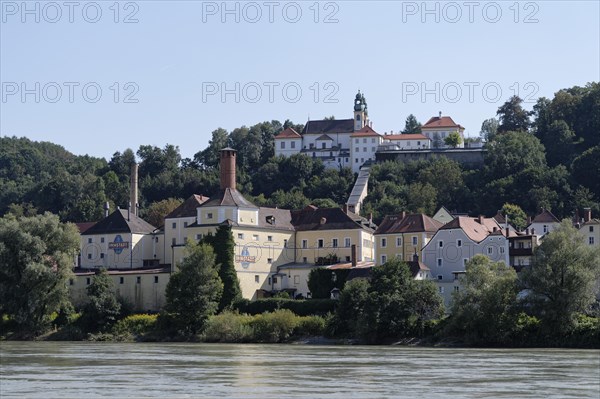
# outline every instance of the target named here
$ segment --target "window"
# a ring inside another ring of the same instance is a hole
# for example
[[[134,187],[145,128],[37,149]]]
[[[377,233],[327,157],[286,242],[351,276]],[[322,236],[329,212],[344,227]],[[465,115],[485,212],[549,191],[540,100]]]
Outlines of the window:
[[[356,153],[360,152],[359,149],[359,147],[356,147],[355,150],[355,152],[358,152]]]
[[[307,257],[303,257],[303,263],[307,263]]]
[[[290,144],[290,147],[293,149],[295,149],[295,144],[296,144],[293,140]]]
[[[254,241],[258,241],[259,240],[259,236],[256,234],[255,233],[252,237],[252,238]]]
[[[387,245],[387,239],[385,238],[381,238],[381,247],[386,247]]]
[[[462,240],[458,239],[460,240],[457,240],[457,247],[462,247]]]
[[[351,261],[351,257],[350,256],[346,256],[345,258],[346,262],[350,262]]]
[[[268,241],[273,241],[273,237],[269,235],[267,238]]]
[[[238,233],[237,236],[238,239],[244,239],[244,234],[242,233]]]
[[[137,276],[136,278],[136,282],[137,284],[141,284],[141,276]]]
[[[198,235],[197,233],[195,237],[197,241],[201,240],[203,235],[200,233]]]
[[[357,137],[355,140],[355,143],[359,144],[357,143],[359,143],[359,139]]]
[[[375,143],[376,141],[375,137],[374,139],[373,137],[371,140],[372,143]]]
[[[101,260],[102,259],[104,259],[104,255],[106,254],[102,253],[100,255]]]
[[[184,222],[184,228],[188,227],[188,222],[186,222],[188,221]]]
[[[105,242],[105,238],[103,237],[101,237],[100,242],[103,243]]]
[[[438,267],[442,267],[442,260],[441,258],[437,258],[437,265]]]
[[[322,239],[318,239],[318,248],[323,248],[324,246],[324,240]]]
[[[358,163],[359,162],[358,158],[355,158],[355,163]]]
[[[487,253],[490,254],[494,253],[493,252],[493,251],[492,247],[488,247],[487,249]]]
[[[124,277],[120,277],[119,280],[119,284],[124,284]]]
[[[259,275],[255,275],[255,283],[259,283]]]
[[[372,152],[376,152],[376,147],[372,147],[371,150]]]
[[[454,290],[455,292],[459,292],[459,286],[454,286]]]
[[[278,283],[278,279],[277,276],[273,276],[272,280],[273,284],[277,284]]]
[[[177,225],[177,223],[175,222],[172,223],[172,228],[175,229],[176,229]]]
[[[283,247],[286,248],[287,248],[288,242],[288,240],[286,239],[284,239],[284,243]]]
[[[543,232],[546,233],[548,232],[548,225],[543,225]]]
[[[86,279],[86,285],[90,285],[91,284],[91,280],[88,276]]]
[[[91,244],[92,242],[92,238],[88,238],[88,244]]]
[[[285,149],[285,143],[286,142],[282,141],[280,147],[281,149]]]
[[[367,147],[363,147],[363,152],[367,152]]]
[[[158,276],[154,276],[154,282],[156,285],[159,281],[159,277]]]
[[[440,248],[443,248],[443,241],[439,241],[439,243],[438,243]]]
[[[268,258],[267,260],[268,264],[272,264],[273,260],[272,258]]]
[[[396,246],[398,247],[402,246],[402,238],[400,237],[396,237]]]
[[[593,245],[595,244],[594,239],[594,237],[589,237],[589,240],[588,238],[589,245]]]
[[[326,147],[326,143],[322,143],[322,149],[325,149]]]
[[[412,239],[412,245],[415,246],[416,246],[418,242],[418,238],[417,236],[413,236]]]
[[[403,254],[402,253],[398,253],[397,255],[396,253],[396,258],[400,260],[404,259],[403,258]]]
[[[339,239],[335,238],[333,239],[332,240],[332,247],[337,248],[338,246],[338,240]]]
[[[443,280],[443,276],[441,275],[437,275],[437,279],[439,280]],[[439,291],[442,292],[444,291]],[[440,288],[442,288],[441,286]]]
[[[303,239],[302,242],[302,248],[305,249],[308,247],[308,243],[307,240]]]
[[[299,275],[294,275],[293,280],[295,285],[299,284]]]
[[[463,266],[467,266],[466,265],[468,261],[468,259],[467,258],[463,258]]]
[[[73,279],[69,279],[69,285],[74,285],[74,280]]]
[[[589,232],[594,232],[594,226],[589,226]]]
[[[385,255],[381,255],[381,263],[383,264],[387,262],[387,256]]]
[[[175,246],[176,244],[176,239],[174,236],[172,239],[172,245]]]
[[[88,254],[87,257],[87,259],[92,259],[92,254]]]
[[[503,247],[499,247],[501,248],[499,250],[500,254],[504,254],[505,250]]]
[[[445,293],[444,292],[444,287],[438,287],[440,295],[441,294]],[[441,276],[438,276],[438,280],[441,280]]]
[[[363,138],[363,143],[367,143],[367,139],[365,138]]]
[[[345,238],[344,241],[344,246],[346,247],[350,247],[351,245],[351,239],[349,238]]]
[[[361,163],[364,163],[364,158],[361,158]]]
[[[207,219],[212,219],[213,218],[213,214],[211,213],[207,213]]]

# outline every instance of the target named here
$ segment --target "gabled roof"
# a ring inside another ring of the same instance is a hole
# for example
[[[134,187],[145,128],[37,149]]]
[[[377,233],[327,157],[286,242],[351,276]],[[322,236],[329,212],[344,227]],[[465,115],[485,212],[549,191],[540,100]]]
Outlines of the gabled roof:
[[[128,212],[127,210],[117,209],[117,210],[81,234],[84,235],[95,235],[102,234],[125,233],[148,234],[156,230],[156,228],[137,216],[132,212]]]
[[[235,189],[231,188],[227,188],[220,191],[217,195],[213,196],[207,201],[201,204],[200,207],[223,206],[234,206],[248,208],[259,208],[243,197],[243,195]]]
[[[475,242],[481,242],[489,235],[493,233],[495,228],[498,235],[504,235],[501,226],[492,218],[481,218],[482,223],[479,223],[476,218],[473,218],[465,216],[459,216],[457,217],[440,228],[440,230],[462,229],[469,238]]]
[[[350,137],[374,137],[381,136],[380,134],[373,130],[370,126],[366,125],[366,126],[352,134]]]
[[[327,134],[323,134],[317,138],[316,141],[321,141],[325,140],[329,141],[333,141],[333,139],[329,136]]]
[[[275,135],[274,139],[294,138],[302,138],[300,137],[302,136],[293,129],[294,128],[288,127],[276,136]]]
[[[82,222],[80,223],[74,223],[76,226],[80,234],[82,234],[86,231],[92,227],[97,223],[95,222]]]
[[[308,121],[305,125],[302,134],[336,133],[349,133],[354,131],[354,119],[343,119],[341,120],[320,120]]]
[[[532,223],[560,223],[560,220],[548,210],[544,209],[542,209],[542,211],[537,215],[535,217],[532,221]]]
[[[384,136],[384,139],[393,141],[404,140],[430,140],[430,139],[422,134],[418,133],[419,134],[408,134],[388,135]]]
[[[428,267],[420,261],[416,261],[412,260],[414,261],[406,261],[407,264],[411,273],[412,277],[415,278],[417,277],[419,272],[424,271],[426,272],[431,270]]]
[[[195,217],[197,213],[196,209],[203,203],[210,199],[201,195],[194,194],[185,201],[166,216],[165,215],[165,219],[169,219],[187,217]]]
[[[448,116],[443,116],[439,117],[433,117],[428,120],[420,129],[435,128],[455,128],[464,129],[462,126],[454,122],[452,118]]]
[[[320,208],[310,205],[303,209],[291,211],[292,223],[295,227],[297,231],[335,230],[348,229],[364,229],[372,231],[373,226],[368,220],[350,212],[346,213],[340,208]]]
[[[375,232],[375,234],[408,233],[415,232],[435,232],[441,228],[443,224],[424,214],[411,214],[403,217],[400,215],[387,215],[379,226]]]
[[[501,225],[506,223],[506,219],[505,218],[502,214],[500,210],[498,210],[496,214],[493,218],[495,219],[498,224],[502,224]]]

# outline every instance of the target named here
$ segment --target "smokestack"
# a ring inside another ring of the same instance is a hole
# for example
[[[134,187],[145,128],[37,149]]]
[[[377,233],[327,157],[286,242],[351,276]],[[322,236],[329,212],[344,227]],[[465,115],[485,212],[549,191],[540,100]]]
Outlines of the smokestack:
[[[507,239],[509,236],[509,234],[510,230],[507,226],[505,229]]]
[[[236,150],[229,148],[225,148],[220,151],[220,186],[221,190],[230,189],[236,189]]]
[[[109,202],[105,202],[103,209],[104,209],[104,216],[107,217],[109,216],[110,206]]]
[[[485,218],[481,215],[479,215],[477,219],[477,221],[479,224],[483,224],[483,218]]]
[[[439,111],[439,117],[441,120],[442,115],[442,111]]]
[[[130,213],[133,206],[133,214],[137,216],[138,200],[138,164],[134,162],[131,166],[130,181],[130,194],[129,211]]]
[[[357,259],[356,248],[356,244],[352,244],[351,247],[351,258],[352,266],[353,268],[357,266]]]
[[[589,222],[591,219],[591,208],[584,208],[584,222]]]

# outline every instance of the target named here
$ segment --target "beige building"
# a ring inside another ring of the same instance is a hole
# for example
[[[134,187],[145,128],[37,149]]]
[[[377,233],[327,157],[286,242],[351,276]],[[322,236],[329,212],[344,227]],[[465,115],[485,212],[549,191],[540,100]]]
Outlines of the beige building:
[[[584,237],[584,242],[589,245],[596,246],[600,245],[600,219],[593,219],[591,213],[591,208],[584,208],[584,216],[583,220],[579,224],[579,231]]]
[[[391,259],[396,258],[406,261],[413,261],[415,253],[422,260],[422,249],[443,225],[443,224],[424,214],[407,214],[403,212],[400,214],[386,216],[375,232],[376,254],[376,264],[380,265]]]

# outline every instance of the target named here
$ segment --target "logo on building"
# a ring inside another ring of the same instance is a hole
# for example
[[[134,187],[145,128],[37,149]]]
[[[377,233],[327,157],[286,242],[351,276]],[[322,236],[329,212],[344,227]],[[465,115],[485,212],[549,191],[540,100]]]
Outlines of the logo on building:
[[[110,242],[108,246],[109,249],[113,249],[116,255],[117,254],[121,254],[123,250],[124,249],[128,249],[129,247],[129,242],[124,242],[121,236],[122,235],[117,235],[114,240],[114,242]]]
[[[247,246],[244,246],[242,250],[241,255],[236,255],[236,262],[241,262],[241,266],[245,269],[249,268],[250,263],[255,263],[256,259],[256,257],[254,256],[250,256],[250,253]]]

